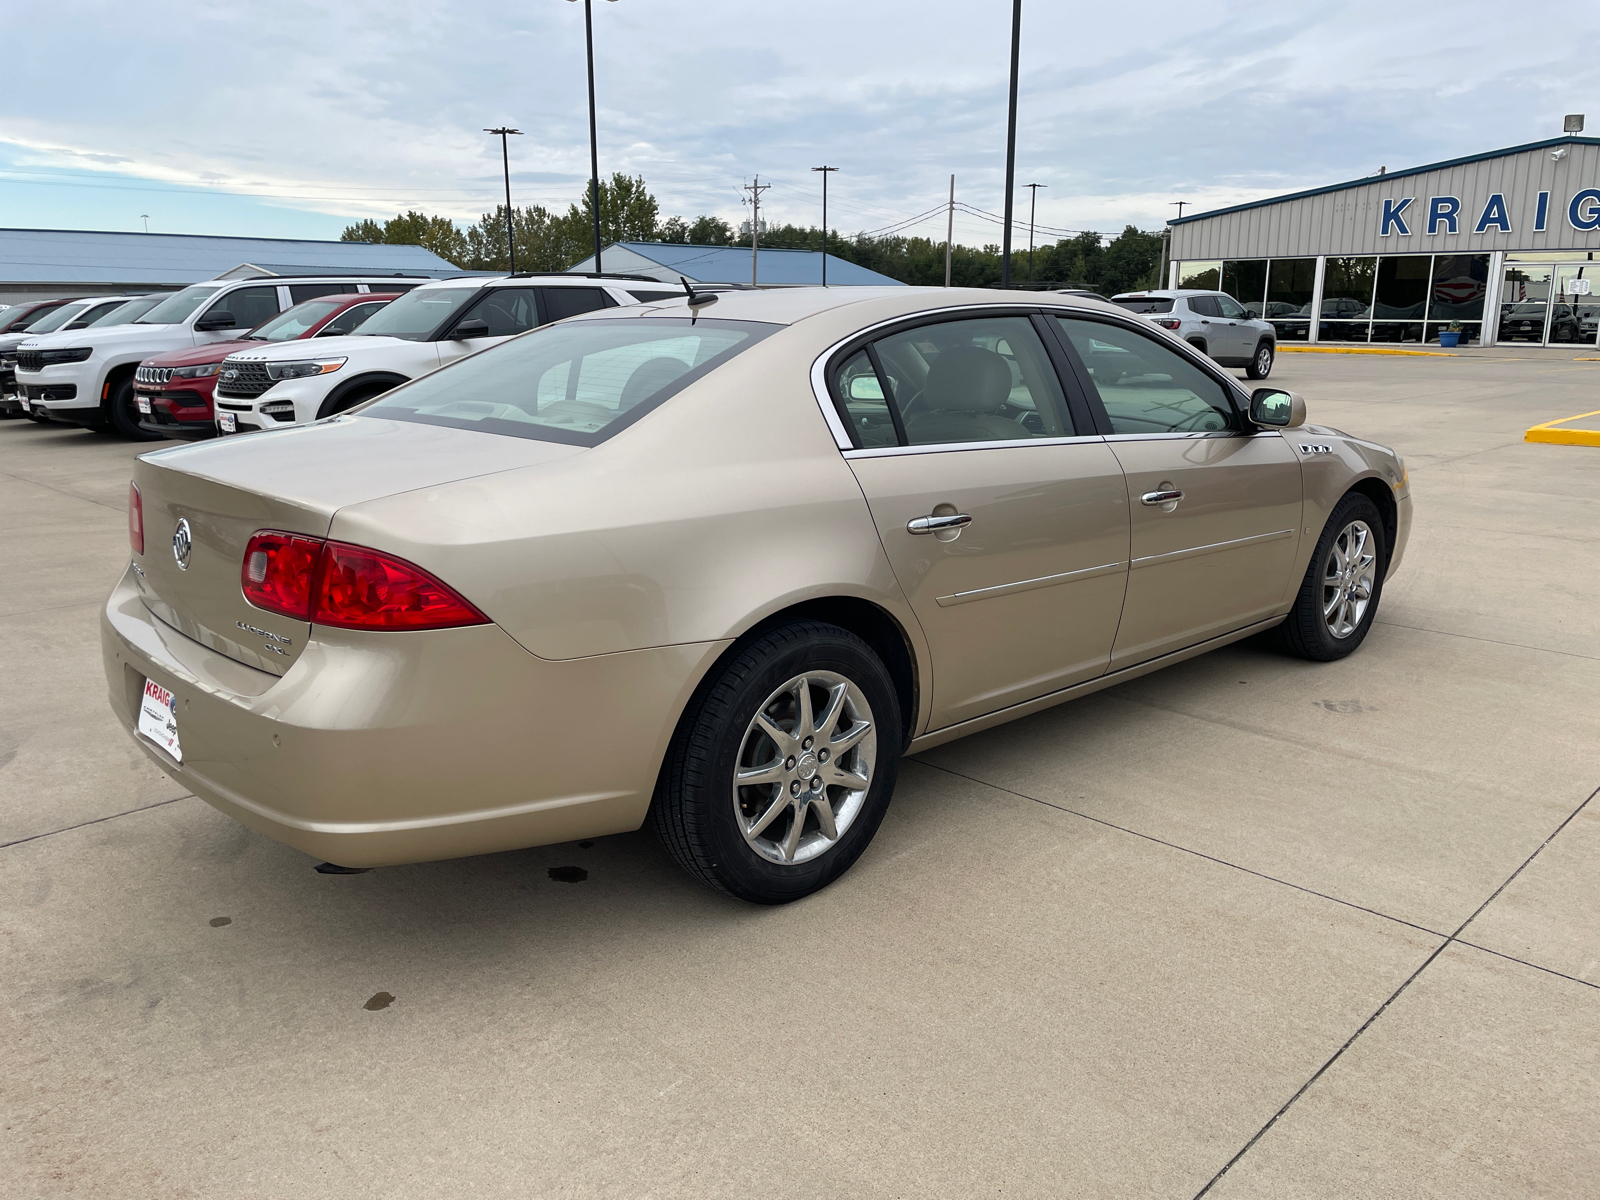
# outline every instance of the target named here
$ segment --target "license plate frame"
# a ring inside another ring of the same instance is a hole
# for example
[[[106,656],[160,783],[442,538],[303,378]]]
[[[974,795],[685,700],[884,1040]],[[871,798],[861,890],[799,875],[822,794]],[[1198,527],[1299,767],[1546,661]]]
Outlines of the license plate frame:
[[[232,434],[237,432],[237,417],[235,413],[228,411],[217,411],[216,420],[219,433],[226,434]]]

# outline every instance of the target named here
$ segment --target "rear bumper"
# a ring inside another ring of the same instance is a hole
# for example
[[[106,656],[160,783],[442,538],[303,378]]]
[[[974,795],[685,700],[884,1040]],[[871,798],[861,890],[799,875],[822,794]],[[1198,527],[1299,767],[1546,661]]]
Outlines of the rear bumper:
[[[315,628],[305,650],[282,677],[239,664],[154,619],[125,573],[102,611],[102,647],[112,709],[146,754],[170,776],[239,822],[320,858],[347,866],[375,866],[458,857],[628,831],[642,824],[675,720],[698,680],[726,643],[701,643],[555,662],[534,658],[495,625],[416,633],[371,633]],[[146,677],[174,692],[182,764],[136,732],[139,697]]]

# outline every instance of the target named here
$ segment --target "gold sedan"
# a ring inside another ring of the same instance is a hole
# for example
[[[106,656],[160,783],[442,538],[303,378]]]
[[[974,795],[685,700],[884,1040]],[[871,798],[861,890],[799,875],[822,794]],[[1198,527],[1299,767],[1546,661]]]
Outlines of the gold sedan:
[[[1331,661],[1362,643],[1411,524],[1406,469],[1391,450],[1305,421],[1304,401],[1276,388],[1248,393],[1204,357],[1158,329],[1095,301],[985,291],[850,288],[725,293],[593,313],[533,331],[312,426],[155,451],[138,460],[130,493],[131,562],[103,612],[104,657],[114,710],[150,757],[187,788],[245,824],[339,865],[365,867],[476,854],[633,830],[649,819],[676,860],[704,882],[754,902],[795,900],[836,879],[867,847],[889,803],[900,758],[1270,629],[1290,653]]]

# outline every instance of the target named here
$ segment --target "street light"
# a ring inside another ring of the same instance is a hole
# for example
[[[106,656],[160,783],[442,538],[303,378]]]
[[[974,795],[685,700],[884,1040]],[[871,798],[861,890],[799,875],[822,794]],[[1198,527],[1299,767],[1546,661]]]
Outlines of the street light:
[[[1049,186],[1047,185],[1031,183],[1025,186],[1031,189],[1030,210],[1030,220],[1028,280],[1031,284],[1033,278],[1034,254],[1034,237],[1037,189]]]
[[[593,222],[595,273],[600,274],[602,270],[601,257],[600,195],[599,189],[595,91],[591,0],[583,0],[585,15],[591,155],[591,202]]]
[[[826,288],[826,269],[828,226],[827,217],[827,183],[829,174],[837,172],[840,168],[829,166],[811,167],[812,172],[819,172],[823,174],[822,189],[822,272],[821,285]]]
[[[1002,273],[1002,286],[1009,286],[1011,281],[1011,247],[1018,82],[1018,72],[1020,49],[1020,28],[1022,0],[1014,0],[1013,11],[1005,182]]]
[[[521,130],[509,127],[485,128],[484,131],[501,136],[502,144],[506,200],[506,216],[510,272],[516,273],[512,208],[509,181],[509,166],[507,144],[507,135],[521,135]]]

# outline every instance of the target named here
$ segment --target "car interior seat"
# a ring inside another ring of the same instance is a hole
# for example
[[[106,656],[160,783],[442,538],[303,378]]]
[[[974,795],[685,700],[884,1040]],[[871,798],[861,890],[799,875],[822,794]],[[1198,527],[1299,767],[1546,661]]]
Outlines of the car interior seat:
[[[915,413],[907,417],[905,424],[908,441],[915,444],[1012,439],[1028,436],[1028,430],[1018,422],[1000,414],[1012,389],[1012,373],[1005,357],[993,351],[974,347],[957,347],[942,352],[931,364]]]

